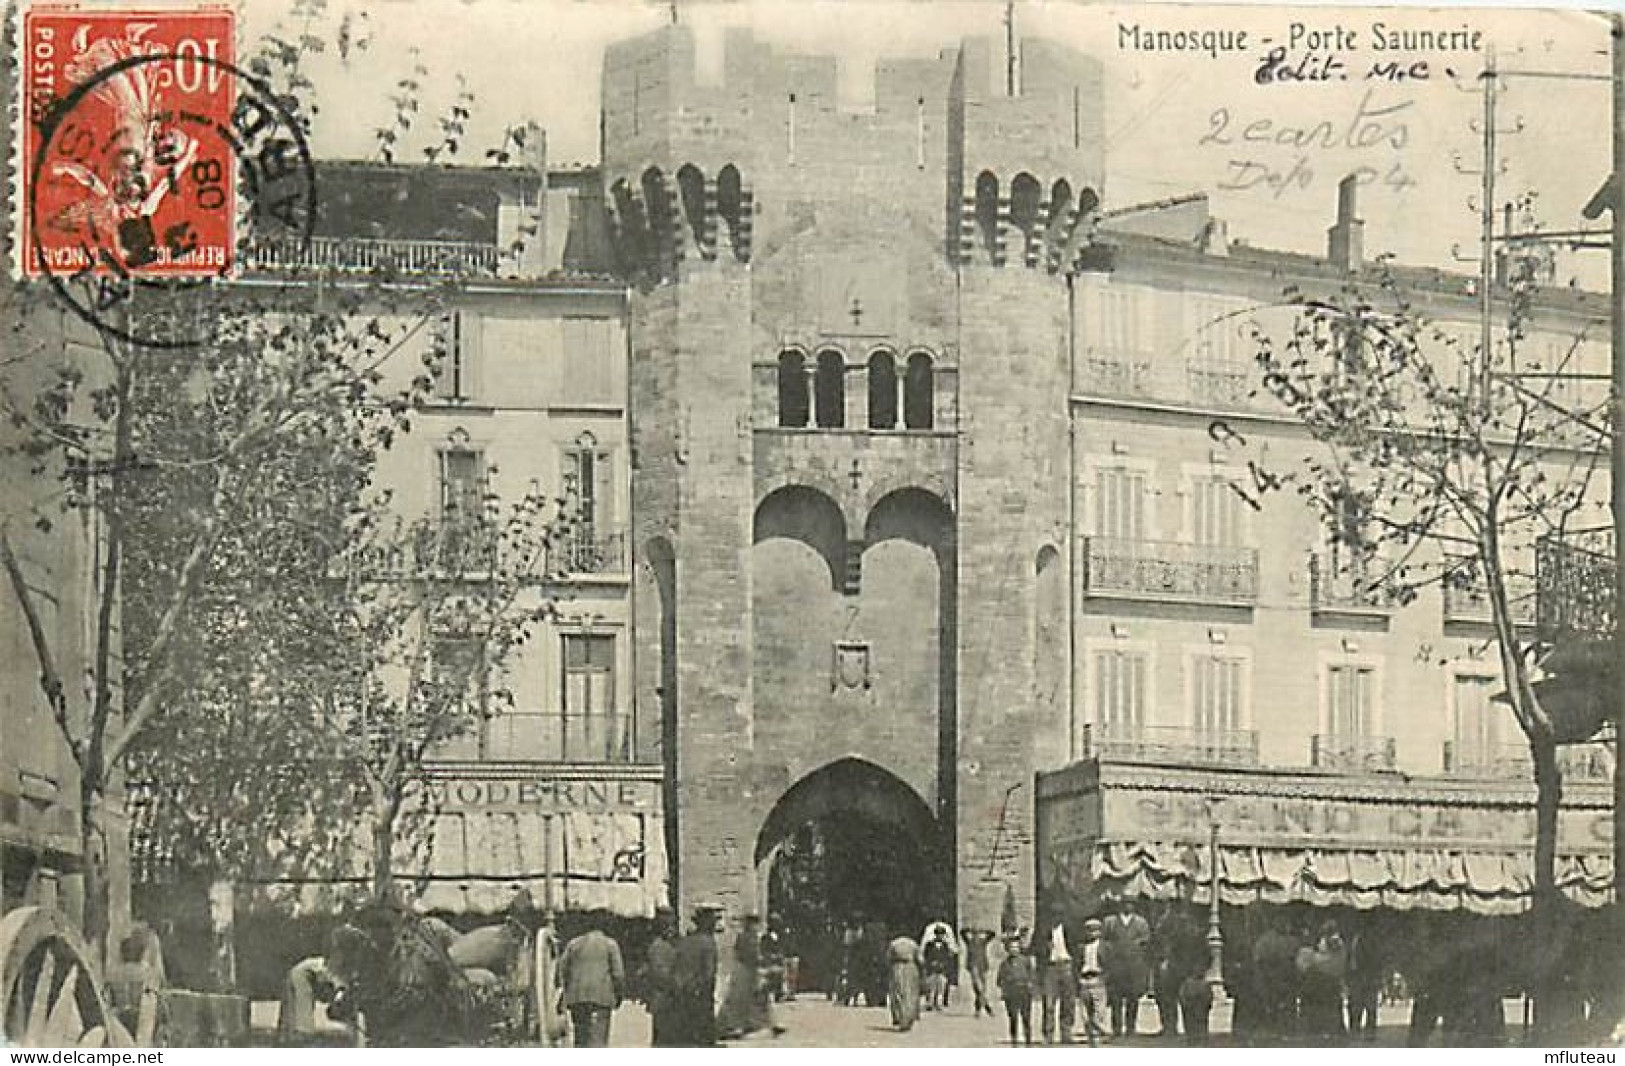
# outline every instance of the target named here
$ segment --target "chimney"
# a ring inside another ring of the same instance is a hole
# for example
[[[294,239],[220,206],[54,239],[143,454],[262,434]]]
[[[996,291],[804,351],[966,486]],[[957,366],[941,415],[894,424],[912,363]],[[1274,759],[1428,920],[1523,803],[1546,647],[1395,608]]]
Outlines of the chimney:
[[[1363,256],[1363,221],[1356,217],[1357,209],[1357,177],[1351,173],[1339,183],[1337,217],[1335,225],[1328,230],[1328,260],[1334,265],[1345,271],[1352,273],[1359,270]]]

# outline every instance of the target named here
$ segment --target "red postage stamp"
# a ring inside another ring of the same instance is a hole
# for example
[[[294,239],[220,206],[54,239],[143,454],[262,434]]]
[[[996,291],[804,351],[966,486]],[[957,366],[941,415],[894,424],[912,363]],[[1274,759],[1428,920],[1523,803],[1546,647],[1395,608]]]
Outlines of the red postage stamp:
[[[239,80],[231,75],[235,42],[234,12],[219,7],[142,10],[36,4],[22,14],[25,115],[19,171],[22,184],[22,273],[28,277],[194,278],[226,274],[234,264],[238,173],[231,126]]]

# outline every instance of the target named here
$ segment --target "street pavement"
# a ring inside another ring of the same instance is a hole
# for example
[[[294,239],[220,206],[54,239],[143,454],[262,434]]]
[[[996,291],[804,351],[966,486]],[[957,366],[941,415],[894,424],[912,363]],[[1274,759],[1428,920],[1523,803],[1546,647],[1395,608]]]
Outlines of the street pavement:
[[[923,1012],[920,1022],[907,1033],[893,1030],[886,1008],[842,1007],[813,992],[775,1006],[776,1020],[786,1031],[777,1038],[765,1032],[727,1043],[731,1046],[752,1047],[829,1048],[833,1047],[968,1048],[1008,1046],[1006,1021],[1001,1005],[995,1000],[996,1017],[973,1017],[967,989],[959,992],[946,1012]],[[649,1017],[640,1004],[627,1004],[615,1013],[611,1034],[611,1046],[628,1047],[647,1046],[650,1033]],[[1111,1046],[1180,1047],[1179,1040],[1162,1040],[1150,1035],[1158,1031],[1159,1023],[1155,1004],[1147,997],[1140,1010],[1139,1025],[1142,1035],[1108,1042]],[[1403,1046],[1408,1004],[1384,1005],[1379,1015],[1378,1046]],[[1214,1012],[1215,1043],[1228,1044],[1229,1004],[1221,1003]],[[1034,1002],[1034,1035],[1039,1037],[1040,1009]]]

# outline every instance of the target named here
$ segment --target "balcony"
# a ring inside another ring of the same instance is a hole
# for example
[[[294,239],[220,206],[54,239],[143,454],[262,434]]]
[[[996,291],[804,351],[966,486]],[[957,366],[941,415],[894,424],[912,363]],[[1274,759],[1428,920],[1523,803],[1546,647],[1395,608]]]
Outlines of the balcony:
[[[1385,617],[1393,613],[1396,605],[1392,596],[1365,575],[1335,567],[1323,555],[1315,554],[1310,559],[1311,597],[1312,610],[1317,613]],[[1372,569],[1382,573],[1383,564],[1377,563]]]
[[[549,571],[570,576],[605,576],[624,575],[627,571],[627,538],[624,532],[607,532],[584,529],[572,532],[553,548]]]
[[[478,728],[441,746],[436,757],[449,760],[519,761],[626,764],[636,762],[632,716],[628,714],[589,714],[558,712],[500,712],[495,714],[483,724],[483,738]]]
[[[1359,736],[1340,736],[1317,734],[1311,737],[1311,765],[1316,768],[1346,773],[1378,773],[1391,772],[1396,769],[1396,741],[1391,737]]]
[[[1257,549],[1087,536],[1084,547],[1084,590],[1089,596],[1249,606],[1258,600]]]
[[[1207,361],[1193,360],[1186,363],[1186,379],[1190,397],[1196,401],[1228,407],[1256,405],[1255,398],[1250,395],[1259,379],[1258,372],[1246,364],[1226,361]]]
[[[1126,355],[1115,356],[1102,353],[1084,358],[1079,365],[1079,387],[1086,392],[1116,397],[1150,398],[1153,394],[1152,367],[1149,358]]]
[[[1494,624],[1487,594],[1481,584],[1468,588],[1457,588],[1447,584],[1443,588],[1444,622],[1449,623]],[[1508,575],[1506,582],[1512,618],[1515,626],[1526,627],[1536,625],[1537,606],[1534,580],[1522,575]]]
[[[1151,726],[1111,729],[1102,725],[1088,724],[1083,727],[1083,757],[1143,762],[1233,766],[1255,766],[1259,764],[1258,735],[1253,730],[1211,731],[1181,727]]]
[[[1613,779],[1616,754],[1613,742],[1589,742],[1589,743],[1561,746],[1558,750],[1558,762],[1564,782],[1609,782]]]
[[[1544,639],[1555,641],[1576,637],[1607,638],[1614,632],[1616,557],[1611,530],[1603,529],[1562,538],[1551,536],[1541,538],[1537,545],[1536,579],[1538,591],[1538,624]]]
[[[498,245],[474,242],[314,237],[308,242],[293,241],[256,245],[247,250],[247,268],[254,271],[317,270],[357,273],[384,271],[414,275],[472,276],[492,277],[498,273],[500,260]]]
[[[1448,776],[1461,778],[1491,780],[1530,780],[1533,776],[1532,762],[1528,745],[1521,743],[1507,743],[1466,747],[1447,740],[1443,746],[1443,773]]]

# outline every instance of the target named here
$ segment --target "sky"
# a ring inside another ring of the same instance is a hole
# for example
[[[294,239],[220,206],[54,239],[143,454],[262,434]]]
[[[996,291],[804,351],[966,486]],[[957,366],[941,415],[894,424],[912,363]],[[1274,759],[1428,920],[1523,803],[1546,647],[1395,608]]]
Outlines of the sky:
[[[1089,4],[1073,0],[1015,0],[1018,35],[1049,38],[1101,59],[1105,72],[1107,208],[1205,190],[1234,240],[1309,253],[1323,250],[1341,176],[1358,171],[1368,254],[1391,252],[1404,262],[1471,269],[1478,248],[1483,99],[1480,78],[1492,48],[1499,78],[1497,204],[1533,192],[1536,218],[1546,230],[1581,226],[1580,210],[1609,172],[1607,23],[1585,12],[1490,9],[1375,9]],[[999,0],[721,0],[327,0],[326,30],[348,17],[369,43],[343,63],[331,53],[310,67],[323,105],[314,122],[318,154],[362,159],[375,153],[373,130],[391,120],[390,87],[420,59],[429,70],[423,110],[431,116],[450,104],[462,78],[475,97],[470,144],[495,145],[506,125],[529,119],[546,128],[550,165],[596,162],[601,56],[606,44],[657,29],[675,17],[694,32],[702,66],[719,61],[724,30],[743,26],[785,53],[834,54],[840,61],[842,106],[861,110],[871,102],[873,61],[881,54],[931,56],[969,36],[992,36],[1002,56],[1005,4]],[[1375,23],[1394,29],[1477,32],[1480,49],[1375,51]],[[1229,31],[1236,50],[1147,51],[1135,48],[1125,26],[1148,31]],[[1258,82],[1258,71],[1271,48],[1295,40],[1290,58],[1319,67],[1336,58],[1331,81]],[[289,21],[288,0],[241,0],[243,39]],[[1581,251],[1561,260],[1558,277],[1598,289],[1606,282],[1606,253]],[[1408,77],[1398,82],[1372,65],[1392,59]]]

